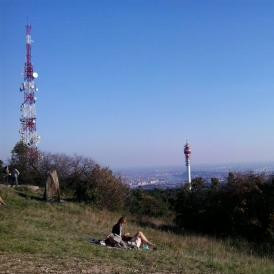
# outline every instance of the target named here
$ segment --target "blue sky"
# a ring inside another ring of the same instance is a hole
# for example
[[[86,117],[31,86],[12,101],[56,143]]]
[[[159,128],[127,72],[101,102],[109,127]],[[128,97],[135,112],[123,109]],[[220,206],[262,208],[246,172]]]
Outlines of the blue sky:
[[[261,0],[177,0],[72,1],[35,0],[31,1],[0,0],[0,34],[2,38],[0,45],[0,119],[1,124],[0,139],[0,159],[6,159],[19,137],[19,107],[23,99],[19,90],[25,58],[25,26],[27,17],[33,28],[32,37],[34,41],[32,54],[34,67],[38,74],[37,128],[41,138],[40,149],[44,151],[79,154],[91,157],[100,163],[112,167],[175,165],[184,165],[183,146],[187,137],[191,141],[193,153],[192,163],[220,163],[270,161],[274,159],[274,2]]]

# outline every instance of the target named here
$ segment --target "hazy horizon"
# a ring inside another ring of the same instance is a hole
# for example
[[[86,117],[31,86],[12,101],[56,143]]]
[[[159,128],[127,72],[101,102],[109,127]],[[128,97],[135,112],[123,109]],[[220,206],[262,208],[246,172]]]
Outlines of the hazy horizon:
[[[0,159],[6,160],[13,146],[19,139],[20,106],[23,100],[23,94],[19,92],[25,60],[25,27],[27,18],[33,29],[32,59],[35,71],[39,72],[37,100],[37,130],[41,138],[40,150],[48,152],[74,154],[90,157],[101,164],[115,169],[123,167],[184,166],[183,148],[187,137],[192,147],[192,165],[257,162],[274,162],[274,113],[273,109],[274,93],[274,1],[222,1],[176,1],[137,0],[111,1],[55,1],[29,0],[27,6],[25,1],[13,0],[1,0],[0,5],[1,24],[0,65],[1,78],[0,85]]]
[[[231,169],[236,168],[246,170],[250,169],[251,170],[254,168],[272,167],[273,165],[273,171],[274,169],[274,161],[270,161],[266,162],[239,162],[215,163],[191,163],[191,166],[192,170],[204,170],[220,168],[220,169],[224,168],[225,169]],[[146,169],[182,169],[183,173],[185,170],[185,163],[183,162],[182,164],[178,165],[162,165],[138,166],[130,166],[114,167],[113,169],[117,171],[122,170]]]

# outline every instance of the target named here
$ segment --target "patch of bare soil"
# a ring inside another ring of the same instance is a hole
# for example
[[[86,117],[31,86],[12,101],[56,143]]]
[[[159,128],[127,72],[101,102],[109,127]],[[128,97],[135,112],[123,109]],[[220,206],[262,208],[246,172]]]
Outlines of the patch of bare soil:
[[[128,272],[127,270],[119,268],[119,266],[106,265],[97,261],[95,262],[74,258],[58,258],[38,257],[31,255],[23,255],[1,254],[0,252],[0,273],[10,273],[14,274],[21,273],[57,273],[55,274],[67,273],[69,274],[76,273],[124,273]]]

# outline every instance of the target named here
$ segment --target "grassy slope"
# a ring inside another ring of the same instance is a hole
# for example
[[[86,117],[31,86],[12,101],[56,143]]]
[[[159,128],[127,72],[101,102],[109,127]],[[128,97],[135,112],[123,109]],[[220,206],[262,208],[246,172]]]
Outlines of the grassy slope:
[[[129,220],[126,230],[132,233],[141,230],[158,245],[158,250],[152,252],[133,250],[115,250],[89,244],[88,241],[89,237],[104,238],[120,215],[106,211],[99,211],[86,206],[72,203],[54,204],[48,204],[35,199],[30,199],[30,193],[25,197],[20,196],[13,189],[7,190],[1,189],[0,194],[9,205],[0,209],[0,273],[144,273],[254,273],[274,273],[274,262],[270,259],[257,257],[249,254],[248,250],[241,252],[224,242],[205,237],[177,235],[150,228],[142,228]]]

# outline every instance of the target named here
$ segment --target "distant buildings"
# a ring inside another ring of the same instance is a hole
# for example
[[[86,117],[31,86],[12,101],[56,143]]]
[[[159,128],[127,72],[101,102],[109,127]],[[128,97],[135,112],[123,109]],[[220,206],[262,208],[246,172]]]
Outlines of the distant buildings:
[[[188,172],[183,171],[181,166],[176,166],[172,167],[165,167],[137,169],[130,169],[120,170],[117,174],[122,177],[125,182],[132,188],[138,188],[151,189],[158,188],[162,189],[173,188],[180,188],[184,183],[188,183]],[[209,186],[211,182],[211,178],[216,178],[222,183],[220,184],[226,183],[228,174],[230,172],[236,172],[247,173],[251,171],[258,173],[262,172],[267,175],[274,174],[274,163],[262,163],[260,164],[245,164],[209,165],[191,166],[191,175],[190,179],[201,177],[206,181]]]

